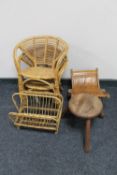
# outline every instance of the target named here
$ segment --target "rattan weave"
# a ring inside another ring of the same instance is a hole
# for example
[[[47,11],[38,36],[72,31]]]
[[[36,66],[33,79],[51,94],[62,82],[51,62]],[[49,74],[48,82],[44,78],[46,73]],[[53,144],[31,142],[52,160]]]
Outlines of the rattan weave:
[[[51,130],[57,132],[58,132],[58,130],[60,122],[62,109],[63,103],[63,99],[61,95],[56,95],[52,93],[43,93],[43,94],[35,92],[25,92],[21,93],[16,93],[12,95],[13,102],[17,110],[17,112],[10,112],[9,114],[10,118],[16,127],[25,127],[39,129]]]
[[[25,40],[21,42],[15,47],[13,57],[14,55],[14,60],[17,70],[18,74],[18,78],[19,90],[20,92],[25,90],[25,87],[30,87],[30,85],[28,86],[28,80],[26,86],[24,82],[27,79],[32,79],[33,81],[38,80],[45,80],[47,81],[52,79],[55,85],[54,88],[56,89],[55,92],[59,92],[59,88],[61,77],[67,64],[67,56],[68,46],[66,42],[59,38],[50,36],[39,36],[37,37],[32,37]],[[34,86],[34,82],[33,84],[33,88],[37,90],[37,86]],[[26,66],[22,66],[22,63],[25,63]],[[41,85],[40,88],[41,90]],[[42,88],[43,90],[43,85]]]

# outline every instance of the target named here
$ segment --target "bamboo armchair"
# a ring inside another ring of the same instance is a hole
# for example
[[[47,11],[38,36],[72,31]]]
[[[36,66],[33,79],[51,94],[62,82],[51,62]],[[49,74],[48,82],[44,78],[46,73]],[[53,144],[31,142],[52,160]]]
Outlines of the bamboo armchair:
[[[35,92],[31,93],[32,92],[24,92],[22,93],[14,93],[12,97],[13,102],[17,111],[18,112],[10,112],[9,114],[10,118],[16,127],[26,127],[31,128],[48,130],[58,132],[61,116],[63,103],[63,99],[61,95],[57,95],[50,93],[43,93],[43,94]]]
[[[59,88],[61,77],[65,68],[67,64],[67,56],[68,46],[66,42],[59,38],[50,36],[41,36],[37,37],[29,38],[21,42],[15,47],[13,57],[14,55],[14,60],[17,70],[18,74],[18,78],[19,90],[20,92],[25,90],[25,87],[30,89],[30,88],[35,90],[42,89],[40,90],[46,89],[46,85],[44,89],[42,85],[42,84],[43,83],[37,80],[42,80],[47,81],[47,84],[50,84],[51,88],[55,90],[55,92],[59,91]],[[22,63],[25,63],[26,67],[22,66]],[[35,86],[35,82],[36,80],[36,84]],[[48,87],[47,90],[48,92]]]
[[[46,79],[46,81],[41,79],[40,79],[36,80],[38,81],[29,79],[27,81],[27,78],[24,82],[24,85],[25,89],[34,90],[34,91],[36,90],[45,91],[58,93],[59,91],[60,84],[61,78],[66,66],[67,66],[68,60],[67,62],[67,57],[65,57],[59,64],[59,60],[57,63],[58,65],[56,66],[58,74],[57,75],[58,79],[57,84],[57,86],[59,86],[57,90],[55,84],[52,80],[47,79],[49,80]],[[40,74],[41,75],[42,71]],[[41,76],[39,77],[41,78]]]
[[[71,71],[72,85],[72,90],[69,91],[72,95],[80,93],[87,93],[95,95],[99,97],[110,97],[109,93],[107,93],[105,89],[102,89],[101,90],[99,81],[98,76],[98,69],[94,70],[85,70],[77,71],[73,70]]]
[[[23,85],[24,83],[24,88],[25,90],[34,91],[49,92],[54,92],[52,93],[56,92],[55,88],[55,84],[51,81],[48,80],[48,81],[43,80],[39,79],[41,80],[36,80],[26,79],[25,81],[24,79]]]

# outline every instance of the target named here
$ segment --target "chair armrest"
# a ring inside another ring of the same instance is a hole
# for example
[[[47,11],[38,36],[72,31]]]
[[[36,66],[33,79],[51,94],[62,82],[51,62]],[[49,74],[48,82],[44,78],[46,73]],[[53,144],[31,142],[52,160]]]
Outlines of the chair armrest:
[[[18,49],[21,49],[18,47],[19,46],[15,47],[13,54],[14,61],[18,74],[20,74],[22,69],[21,66],[21,62],[25,63],[27,66],[32,66],[35,64],[31,61],[33,60],[30,60],[29,56],[28,58],[27,55],[24,54],[22,50],[21,51],[20,55],[17,55],[18,51]]]
[[[29,64],[29,63],[26,59],[26,62],[23,57],[23,55],[19,56],[15,61],[15,65],[18,73],[19,75],[22,71],[21,62],[22,64],[22,62],[26,64],[26,66],[30,66],[29,67],[33,65]]]
[[[56,61],[56,65],[55,68],[58,74],[59,82],[60,80],[62,75],[68,63],[67,57],[66,54],[63,58],[63,56],[59,58],[57,62]]]
[[[12,96],[12,99],[13,103],[19,113],[20,106],[17,104],[16,100],[16,97],[18,97],[18,93],[14,93]]]

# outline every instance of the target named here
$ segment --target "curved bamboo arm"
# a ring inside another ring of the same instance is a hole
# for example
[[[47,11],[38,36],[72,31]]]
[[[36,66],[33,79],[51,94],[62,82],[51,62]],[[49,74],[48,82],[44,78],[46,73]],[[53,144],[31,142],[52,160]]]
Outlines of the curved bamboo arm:
[[[19,48],[15,47],[13,53],[14,62],[18,73],[18,75],[21,71],[21,64],[20,66],[21,59],[21,55],[19,58],[17,55],[17,49]]]
[[[58,101],[58,102],[62,102],[63,104],[63,98],[61,94],[56,94],[52,95],[54,94],[50,92],[51,93],[47,92],[43,92],[43,95],[42,92],[33,92],[35,91],[31,92],[33,91],[27,91],[29,92],[25,91],[24,92],[14,93],[12,96],[12,100],[16,108],[19,109],[19,108],[15,99],[16,96],[20,96],[18,97],[25,96],[32,96],[39,97],[37,96],[41,97],[45,97],[52,98]],[[21,97],[20,100],[22,100]]]
[[[68,60],[66,60],[62,66],[59,72],[59,82],[61,78],[64,71],[68,64]]]
[[[15,99],[16,96],[19,96],[19,93],[15,93],[12,95],[12,99],[13,103],[19,113],[19,111],[20,107],[18,105]]]
[[[31,59],[30,58],[29,56],[28,58],[28,55],[24,53],[23,54],[24,51],[21,47],[17,46],[14,48],[13,55],[14,61],[18,74],[22,73],[21,72],[21,62],[24,62],[26,65],[31,66],[30,62],[34,63],[32,62],[35,62]],[[18,49],[20,49],[22,51],[21,55],[19,56],[17,56]],[[27,55],[27,60],[24,59],[24,54],[25,54],[26,57]],[[29,62],[28,60],[29,59]]]
[[[22,60],[21,61],[25,63],[27,65],[31,67],[35,65],[34,64],[25,54],[22,54]]]
[[[28,58],[29,59],[35,64],[35,60],[36,61],[34,56],[31,55],[27,50],[23,48],[24,47],[20,45],[20,48],[23,52]]]
[[[44,80],[40,79],[41,80],[36,80],[37,81],[43,83],[43,84],[48,86],[48,88],[54,90],[54,88],[52,84]],[[24,85],[30,81],[32,80],[33,81],[32,79],[26,79],[23,83]],[[34,80],[34,81],[35,81],[35,80]]]
[[[59,81],[60,81],[62,75],[68,63],[68,62],[66,54],[65,56],[60,58],[57,62],[55,68],[57,70]]]
[[[68,49],[69,48],[65,49],[65,51],[61,52],[55,59],[54,61],[56,65],[57,62],[65,57],[66,57]]]

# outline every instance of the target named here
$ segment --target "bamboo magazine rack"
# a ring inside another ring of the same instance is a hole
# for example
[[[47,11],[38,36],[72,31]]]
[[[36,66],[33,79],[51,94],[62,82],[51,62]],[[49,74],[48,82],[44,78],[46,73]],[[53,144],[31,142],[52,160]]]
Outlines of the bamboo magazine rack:
[[[25,92],[21,93],[14,93],[12,97],[13,102],[17,111],[15,112],[10,112],[9,114],[10,118],[16,127],[25,127],[39,129],[51,130],[52,131],[58,132],[61,116],[63,103],[63,99],[61,95],[57,95],[50,93],[43,93],[43,94],[35,92]]]

